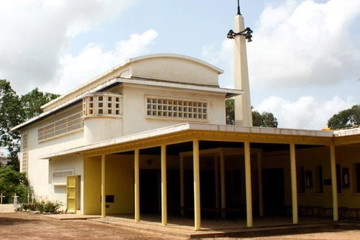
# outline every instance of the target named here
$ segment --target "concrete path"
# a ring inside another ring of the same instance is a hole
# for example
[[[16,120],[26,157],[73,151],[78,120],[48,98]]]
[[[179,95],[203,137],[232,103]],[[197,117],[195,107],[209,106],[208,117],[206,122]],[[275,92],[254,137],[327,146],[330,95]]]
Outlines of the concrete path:
[[[158,233],[165,235],[189,239],[228,237],[244,237],[262,235],[282,234],[287,232],[300,231],[311,231],[320,232],[333,227],[332,223],[328,221],[318,222],[309,222],[297,225],[295,225],[288,223],[287,218],[267,219],[258,220],[258,225],[252,228],[247,228],[244,221],[224,220],[202,220],[203,227],[199,231],[195,231],[191,223],[192,219],[184,219],[178,218],[174,220],[166,226],[162,226],[158,221],[143,220],[135,224],[134,220],[127,217],[109,216],[105,218],[92,219],[91,221],[101,222],[114,225],[131,230],[132,229],[136,229],[141,232]]]
[[[83,220],[94,219],[98,219],[102,217],[99,215],[91,215],[73,214],[51,214],[49,215],[43,215],[45,216],[56,219],[61,220]]]

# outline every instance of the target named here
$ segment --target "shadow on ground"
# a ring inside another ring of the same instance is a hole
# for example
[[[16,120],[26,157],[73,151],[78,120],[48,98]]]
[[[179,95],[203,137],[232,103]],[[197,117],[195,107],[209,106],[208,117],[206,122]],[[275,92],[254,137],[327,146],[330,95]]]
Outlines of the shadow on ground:
[[[23,218],[9,217],[0,217],[0,226],[9,225],[27,224],[37,222],[40,220],[30,219]]]

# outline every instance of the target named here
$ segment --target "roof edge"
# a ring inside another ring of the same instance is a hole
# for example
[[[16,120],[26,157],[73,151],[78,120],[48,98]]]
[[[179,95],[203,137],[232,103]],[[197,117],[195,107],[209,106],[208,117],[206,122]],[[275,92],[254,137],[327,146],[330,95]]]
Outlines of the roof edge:
[[[212,69],[220,74],[222,74],[224,71],[221,69],[211,64],[197,58],[192,57],[184,55],[179,54],[165,53],[161,53],[157,54],[152,54],[140,56],[132,58],[130,58],[126,64],[130,64],[130,63],[144,60],[154,58],[176,58],[193,61],[194,62]]]

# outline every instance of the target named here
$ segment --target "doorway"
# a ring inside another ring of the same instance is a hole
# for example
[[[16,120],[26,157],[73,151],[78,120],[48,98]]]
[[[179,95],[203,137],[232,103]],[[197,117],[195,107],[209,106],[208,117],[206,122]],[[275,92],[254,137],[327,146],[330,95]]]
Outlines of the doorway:
[[[161,205],[160,196],[160,185],[161,179],[160,170],[140,170],[140,212],[143,213],[148,214],[152,214],[159,213],[160,211],[160,203]]]
[[[264,210],[264,215],[282,215],[286,213],[285,204],[284,178],[284,172],[283,168],[274,168],[270,169],[263,169],[263,188]]]

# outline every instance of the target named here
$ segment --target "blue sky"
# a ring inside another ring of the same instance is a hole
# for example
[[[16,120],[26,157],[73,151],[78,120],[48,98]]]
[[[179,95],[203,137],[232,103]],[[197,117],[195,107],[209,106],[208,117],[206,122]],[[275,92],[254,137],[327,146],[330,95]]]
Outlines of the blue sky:
[[[79,0],[75,1],[57,0],[28,0],[10,1],[0,0],[0,76],[9,80],[16,91],[23,94],[38,86],[43,91],[64,93],[131,57],[155,53],[178,53],[198,58],[222,68],[225,72],[219,79],[221,87],[232,87],[232,41],[226,39],[226,34],[233,26],[233,20],[236,13],[236,0],[214,0],[210,1],[192,0],[156,0],[152,1],[138,0]],[[360,103],[358,91],[360,87],[360,0],[267,0],[259,1],[241,0],[241,9],[246,25],[254,30],[253,42],[248,43],[248,55],[252,105],[258,110],[273,112],[278,119],[280,127],[318,129],[325,127],[328,118],[338,111]]]

